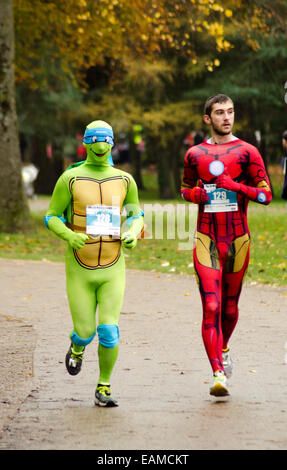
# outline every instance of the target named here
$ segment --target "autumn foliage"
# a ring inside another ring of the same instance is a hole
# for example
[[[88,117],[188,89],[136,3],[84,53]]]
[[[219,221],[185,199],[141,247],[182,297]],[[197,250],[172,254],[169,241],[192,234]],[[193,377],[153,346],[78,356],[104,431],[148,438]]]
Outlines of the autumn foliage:
[[[103,65],[107,57],[116,66],[128,59],[136,60],[140,58],[149,61],[155,61],[164,57],[168,60],[177,57],[188,59],[195,67],[204,55],[205,66],[211,71],[220,65],[219,53],[233,49],[232,36],[243,35],[252,48],[257,48],[256,34],[269,34],[268,20],[270,13],[265,7],[258,7],[256,2],[225,0],[183,0],[179,1],[165,0],[75,0],[47,0],[14,0],[14,11],[16,46],[16,83],[26,83],[32,89],[44,87],[57,88],[63,76],[83,85],[84,72],[92,66]]]

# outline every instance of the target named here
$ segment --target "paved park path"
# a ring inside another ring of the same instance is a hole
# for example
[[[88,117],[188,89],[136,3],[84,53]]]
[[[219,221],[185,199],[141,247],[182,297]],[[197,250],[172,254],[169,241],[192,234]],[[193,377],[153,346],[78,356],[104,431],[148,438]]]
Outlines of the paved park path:
[[[120,351],[112,382],[113,391],[119,402],[119,408],[103,409],[94,406],[93,399],[98,373],[96,339],[87,349],[81,373],[74,378],[65,371],[64,358],[69,345],[68,335],[72,327],[65,290],[65,266],[60,263],[8,260],[0,258],[1,305],[0,310],[1,342],[0,423],[0,449],[15,450],[132,450],[259,449],[272,450],[287,449],[287,320],[287,289],[245,284],[240,301],[240,319],[231,343],[234,363],[234,373],[230,383],[231,397],[218,401],[209,395],[211,372],[201,340],[201,304],[194,277],[131,270],[127,271],[127,284],[120,322]]]

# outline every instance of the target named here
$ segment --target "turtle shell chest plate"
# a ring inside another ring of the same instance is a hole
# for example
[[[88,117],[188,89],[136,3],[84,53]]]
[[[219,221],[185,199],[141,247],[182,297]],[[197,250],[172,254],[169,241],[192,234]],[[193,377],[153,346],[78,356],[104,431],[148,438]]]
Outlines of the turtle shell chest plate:
[[[94,205],[119,206],[121,211],[128,189],[129,181],[128,177],[114,176],[100,180],[89,177],[75,177],[71,178],[69,185],[72,196],[71,205],[71,228],[76,232],[86,233],[86,207]],[[116,263],[120,254],[121,243],[119,239],[115,239],[111,236],[98,236],[96,237],[90,237],[87,241],[84,247],[80,250],[74,250],[74,255],[78,263],[84,268],[92,270],[106,268]]]

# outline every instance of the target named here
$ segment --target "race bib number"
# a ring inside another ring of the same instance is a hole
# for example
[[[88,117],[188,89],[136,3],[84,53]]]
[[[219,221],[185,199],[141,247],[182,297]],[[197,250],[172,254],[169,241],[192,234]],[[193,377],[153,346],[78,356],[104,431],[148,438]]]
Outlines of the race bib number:
[[[237,196],[236,192],[231,191],[224,189],[216,187],[216,184],[205,184],[204,187],[209,197],[209,199],[205,204],[204,208],[204,212],[212,213],[217,212],[228,212],[237,211],[238,209]]]
[[[116,238],[120,236],[120,224],[121,220],[120,213],[120,207],[116,206],[95,205],[91,206],[86,206],[86,234],[93,236],[112,236]]]

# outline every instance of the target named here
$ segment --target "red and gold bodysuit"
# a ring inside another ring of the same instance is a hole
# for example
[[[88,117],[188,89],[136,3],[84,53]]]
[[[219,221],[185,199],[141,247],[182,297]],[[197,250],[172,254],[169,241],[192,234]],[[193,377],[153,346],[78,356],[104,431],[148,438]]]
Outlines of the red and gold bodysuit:
[[[198,216],[193,255],[194,265],[201,296],[203,308],[202,337],[213,372],[220,370],[224,371],[222,363],[222,349],[227,349],[229,340],[238,320],[238,304],[243,278],[248,266],[249,256],[250,233],[247,222],[247,208],[249,200],[264,204],[269,204],[272,198],[269,182],[261,155],[255,147],[239,139],[223,144],[210,144],[206,142],[190,148],[186,154],[184,162],[184,172],[181,193],[185,200],[199,204]],[[213,204],[209,205],[212,194],[208,191],[215,191]],[[228,204],[230,196],[235,197],[232,204]]]

